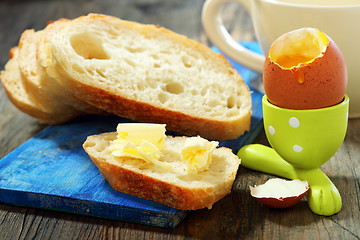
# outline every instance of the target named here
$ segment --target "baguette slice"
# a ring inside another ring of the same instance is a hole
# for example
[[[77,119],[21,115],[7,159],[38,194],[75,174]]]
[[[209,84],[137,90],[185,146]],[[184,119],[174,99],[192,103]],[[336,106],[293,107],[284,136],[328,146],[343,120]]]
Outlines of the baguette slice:
[[[224,140],[236,138],[250,128],[251,104],[250,91],[240,76],[223,56],[215,53],[207,47],[199,43],[161,27],[126,21],[104,15],[90,14],[73,20],[53,35],[49,36],[47,40],[52,51],[57,69],[64,76],[59,80],[77,96],[92,105],[117,115],[142,122],[165,123],[168,129],[192,136],[199,135],[208,139]]]
[[[18,63],[18,54],[19,50],[18,47],[15,47],[10,50],[10,58],[5,66],[5,70],[1,71],[0,76],[1,81],[7,95],[10,101],[20,110],[44,123],[49,124],[59,124],[67,121],[73,118],[75,116],[72,114],[68,115],[66,112],[57,114],[43,106],[41,100],[33,97],[28,94],[25,89]]]
[[[37,50],[36,54],[37,60],[36,62],[37,66],[37,70],[39,77],[39,85],[49,93],[53,95],[57,98],[81,112],[84,112],[94,114],[104,114],[105,112],[79,99],[74,93],[70,91],[59,81],[60,75],[57,71],[53,64],[53,56],[50,48],[49,47],[48,40],[51,36],[56,35],[58,30],[62,28],[72,21],[68,19],[61,19],[49,23],[43,31],[37,45]]]
[[[49,114],[58,115],[74,116],[75,117],[81,114],[81,112],[76,110],[69,105],[65,104],[63,100],[59,99],[52,95],[42,87],[40,79],[36,62],[36,48],[39,41],[42,35],[43,31],[38,31],[36,32],[32,29],[28,29],[23,32],[20,39],[19,44],[19,51],[18,62],[24,85],[26,93],[34,99],[37,99],[44,110],[46,110]]]
[[[212,159],[209,169],[199,172],[187,172],[185,163],[180,156],[180,151],[185,142],[186,137],[174,137],[168,136],[165,140],[167,146],[163,151],[163,157],[159,160],[169,163],[172,167],[169,169],[160,167],[142,160],[126,157],[115,157],[111,155],[111,151],[107,148],[112,140],[116,139],[118,133],[113,132],[97,135],[89,136],[82,146],[108,182],[115,190],[142,198],[152,200],[161,204],[178,209],[187,210],[193,210],[205,208],[211,208],[213,204],[225,196],[230,193],[240,162],[239,158],[233,154],[231,150],[226,148],[218,148],[213,152]]]

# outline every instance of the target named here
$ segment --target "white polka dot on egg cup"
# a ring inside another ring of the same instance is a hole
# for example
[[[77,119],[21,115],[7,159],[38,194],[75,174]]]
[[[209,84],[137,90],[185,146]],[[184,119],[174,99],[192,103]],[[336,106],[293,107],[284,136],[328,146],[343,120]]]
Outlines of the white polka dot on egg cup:
[[[277,107],[269,102],[265,94],[262,100],[264,124],[265,131],[269,142],[273,149],[286,161],[297,168],[306,169],[318,168],[332,157],[341,145],[345,137],[347,126],[347,117],[349,100],[346,95],[342,103],[330,107],[317,109],[303,110],[296,110]]]

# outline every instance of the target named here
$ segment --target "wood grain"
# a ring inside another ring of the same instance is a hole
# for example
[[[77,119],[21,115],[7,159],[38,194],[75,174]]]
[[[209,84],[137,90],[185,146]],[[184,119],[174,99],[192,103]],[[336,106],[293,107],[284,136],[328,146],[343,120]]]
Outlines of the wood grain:
[[[360,183],[359,179],[360,141],[360,119],[350,119],[347,135],[343,145],[330,161],[323,165],[322,169],[332,180],[338,188],[343,198],[343,208],[338,214],[328,217],[314,215],[309,209],[305,200],[292,208],[284,210],[271,209],[256,202],[250,197],[249,186],[262,183],[273,176],[241,168],[239,172],[231,194],[217,204],[210,210],[200,210],[192,213],[175,229],[167,229],[65,213],[0,204],[0,239],[168,239],[334,239],[360,239]],[[110,14],[125,19],[148,23],[158,24],[206,44],[211,44],[204,33],[201,25],[200,16],[203,1],[199,0],[146,0],[129,0],[55,1],[36,0],[32,1],[0,1],[0,64],[2,69],[8,58],[8,49],[17,44],[20,34],[27,28],[42,29],[48,21],[63,17],[72,18],[91,12]],[[46,126],[17,110],[8,100],[1,86],[0,88],[0,159]],[[224,9],[224,21],[234,37],[240,40],[254,40],[254,33],[247,13],[236,4],[230,3]],[[254,142],[268,144],[263,131]]]

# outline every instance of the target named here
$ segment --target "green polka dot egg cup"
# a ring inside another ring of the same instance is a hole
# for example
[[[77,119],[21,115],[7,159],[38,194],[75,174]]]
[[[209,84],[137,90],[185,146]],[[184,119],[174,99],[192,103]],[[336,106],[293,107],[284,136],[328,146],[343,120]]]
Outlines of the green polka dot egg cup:
[[[340,211],[342,204],[341,197],[336,187],[326,175],[320,170],[320,166],[330,159],[337,151],[345,138],[348,120],[348,111],[349,99],[346,95],[343,101],[336,105],[325,108],[305,110],[296,110],[281,108],[274,105],[269,102],[265,94],[262,100],[264,124],[266,135],[272,148],[257,144],[248,145],[243,147],[238,154],[242,161],[242,165],[249,168],[291,179],[299,179],[308,181],[310,188],[307,198],[309,206],[314,213],[327,216],[332,215]]]

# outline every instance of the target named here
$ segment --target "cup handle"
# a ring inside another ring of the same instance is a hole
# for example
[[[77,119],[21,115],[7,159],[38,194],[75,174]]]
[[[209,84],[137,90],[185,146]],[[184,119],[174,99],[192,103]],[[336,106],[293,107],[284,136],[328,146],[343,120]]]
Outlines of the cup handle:
[[[224,53],[231,58],[244,66],[261,73],[263,72],[263,67],[265,59],[262,55],[253,52],[247,49],[236,42],[231,36],[223,24],[220,13],[221,6],[226,2],[229,2],[229,0],[207,0],[204,4],[202,10],[202,22],[206,33],[211,41]],[[241,4],[249,11],[249,8],[247,0],[236,0]]]

